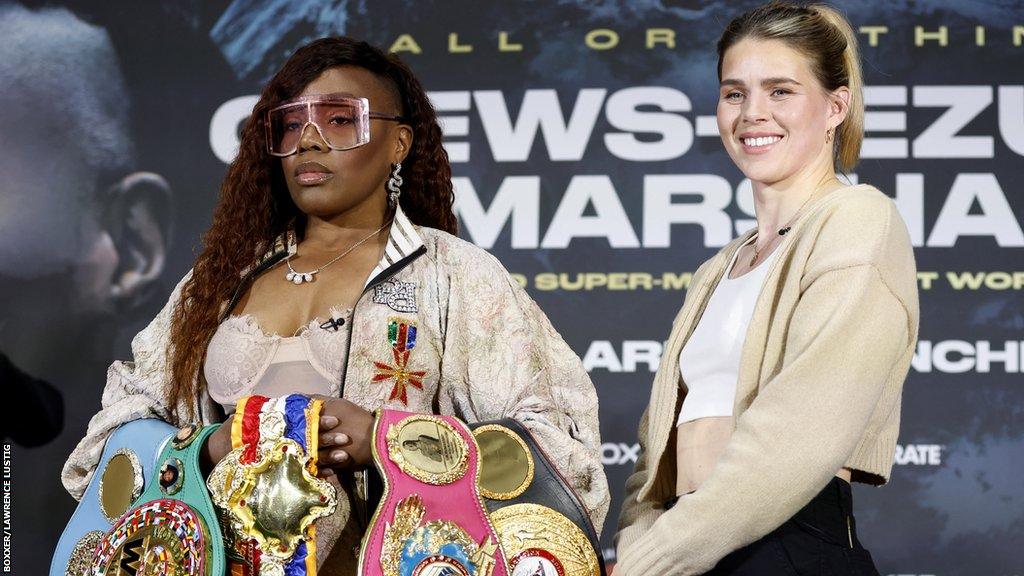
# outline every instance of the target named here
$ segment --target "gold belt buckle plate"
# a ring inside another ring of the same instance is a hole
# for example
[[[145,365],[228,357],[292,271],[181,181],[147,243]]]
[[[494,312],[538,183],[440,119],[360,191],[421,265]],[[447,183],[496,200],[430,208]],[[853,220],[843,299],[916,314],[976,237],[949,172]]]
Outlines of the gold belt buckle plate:
[[[257,458],[251,463],[242,463],[245,446],[234,449],[215,467],[207,482],[214,503],[227,512],[229,541],[254,540],[261,553],[261,574],[284,574],[284,565],[291,557],[313,523],[318,519],[333,514],[337,505],[337,492],[330,483],[313,475],[310,471],[310,457],[297,442],[282,436],[283,426],[261,421],[261,431],[278,433],[265,435],[257,448]],[[274,412],[263,416],[275,417]]]

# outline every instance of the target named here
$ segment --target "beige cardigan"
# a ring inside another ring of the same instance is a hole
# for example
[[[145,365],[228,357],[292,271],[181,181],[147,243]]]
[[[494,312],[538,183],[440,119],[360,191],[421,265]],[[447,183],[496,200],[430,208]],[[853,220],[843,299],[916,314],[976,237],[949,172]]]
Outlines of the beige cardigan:
[[[684,395],[677,359],[734,252],[754,234],[753,230],[736,239],[698,269],[672,328],[638,433],[642,449],[633,474],[628,479],[616,540],[618,555],[617,576],[701,574],[711,569],[725,555],[768,534],[810,501],[843,466],[853,470],[853,480],[881,486],[889,479],[898,432],[902,389],[917,339],[919,318],[915,262],[908,232],[892,200],[871,186],[859,185],[840,189],[811,203],[779,248],[756,305],[744,343],[734,407],[735,431],[714,471],[697,492],[683,497],[669,512],[662,507],[675,488],[674,424]]]

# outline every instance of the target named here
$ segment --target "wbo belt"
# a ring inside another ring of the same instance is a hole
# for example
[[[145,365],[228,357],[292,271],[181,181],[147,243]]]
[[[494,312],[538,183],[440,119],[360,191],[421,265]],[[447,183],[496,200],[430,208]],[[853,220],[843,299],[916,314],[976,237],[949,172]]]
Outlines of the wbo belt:
[[[474,436],[464,424],[453,417],[417,414],[390,410],[379,410],[376,414],[372,446],[376,469],[383,481],[383,496],[372,517],[360,551],[359,572],[360,576],[510,576],[505,556],[500,547],[497,533],[482,501],[478,482],[480,471],[480,451]]]
[[[233,450],[220,461],[206,480],[214,502],[221,510],[229,554],[233,560],[232,573],[256,576],[316,576],[315,521],[334,512],[337,505],[337,492],[330,483],[317,477],[318,426],[322,401],[298,394],[273,399],[262,396],[247,396],[238,402],[231,432]]]
[[[596,532],[580,499],[560,474],[527,428],[513,418],[470,425],[481,451],[480,489],[514,576],[604,576],[606,572]]]

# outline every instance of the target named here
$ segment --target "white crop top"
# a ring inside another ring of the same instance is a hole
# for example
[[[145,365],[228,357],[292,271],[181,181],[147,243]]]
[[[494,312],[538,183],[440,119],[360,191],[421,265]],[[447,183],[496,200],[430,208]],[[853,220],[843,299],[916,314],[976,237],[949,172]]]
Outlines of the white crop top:
[[[715,288],[697,325],[679,355],[680,374],[687,390],[677,421],[677,425],[702,418],[732,415],[739,370],[741,352],[748,326],[765,278],[777,252],[778,248],[762,263],[739,278],[728,278],[736,261],[736,254]]]
[[[318,318],[311,321],[294,336],[288,337],[264,333],[252,315],[231,316],[220,324],[209,344],[204,365],[204,373],[211,398],[222,406],[227,414],[234,413],[236,402],[242,397],[257,394],[269,397],[279,397],[294,393],[334,396],[339,392],[347,351],[347,339],[351,311],[341,312],[331,309],[331,315],[335,328],[321,328],[322,320]]]

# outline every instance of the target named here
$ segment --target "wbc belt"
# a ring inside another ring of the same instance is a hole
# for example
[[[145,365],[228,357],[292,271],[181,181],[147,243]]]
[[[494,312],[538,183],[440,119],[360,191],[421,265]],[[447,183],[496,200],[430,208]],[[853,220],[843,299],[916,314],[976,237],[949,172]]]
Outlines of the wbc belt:
[[[376,467],[384,483],[384,495],[373,516],[360,552],[359,571],[360,576],[509,576],[506,561],[493,526],[483,504],[478,486],[480,461],[478,446],[473,436],[463,423],[451,417],[382,410],[377,412],[373,438],[373,454]]]
[[[223,544],[213,506],[205,488],[199,464],[199,453],[205,439],[218,428],[219,424],[207,426],[191,425],[183,428],[162,448],[158,461],[162,463],[155,473],[155,479],[147,485],[134,507],[121,516],[96,545],[88,569],[81,572],[71,572],[77,576],[126,576],[131,575],[162,576],[219,576],[224,570]]]
[[[141,495],[148,481],[152,480],[160,463],[157,459],[165,443],[175,436],[176,428],[158,419],[139,419],[123,424],[108,436],[94,475],[59,540],[51,562],[49,576],[80,576],[88,571],[97,545],[124,513],[128,511]]]
[[[214,468],[207,481],[213,501],[224,513],[229,551],[236,562],[231,572],[256,576],[316,576],[315,521],[334,512],[337,505],[336,491],[330,483],[317,477],[318,424],[322,401],[297,394],[273,399],[261,396],[249,396],[238,402],[231,432],[233,450]]]

